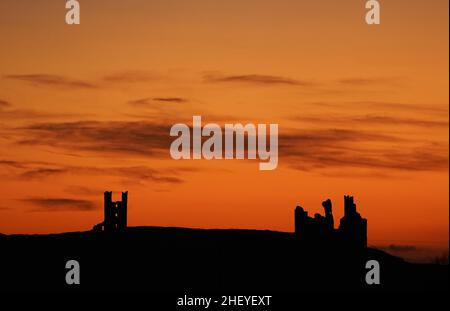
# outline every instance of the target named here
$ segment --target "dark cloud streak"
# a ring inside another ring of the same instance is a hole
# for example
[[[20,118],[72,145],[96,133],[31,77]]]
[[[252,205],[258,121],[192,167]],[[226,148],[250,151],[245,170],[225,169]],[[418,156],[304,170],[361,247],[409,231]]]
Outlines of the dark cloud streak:
[[[144,121],[122,122],[78,121],[80,122],[52,123],[41,123],[22,128],[22,129],[33,137],[21,140],[18,144],[27,145],[46,145],[63,148],[69,150],[81,150],[107,154],[123,154],[147,156],[152,156],[165,154],[168,155],[168,149],[170,145],[169,135],[170,125],[156,124]]]
[[[290,118],[297,121],[312,123],[317,124],[337,125],[341,125],[348,126],[348,124],[369,125],[380,125],[384,126],[388,125],[399,126],[409,126],[424,127],[428,128],[433,127],[443,127],[445,128],[449,126],[448,121],[436,120],[418,119],[406,118],[368,114],[369,115],[357,116],[331,116],[327,117],[321,116],[299,116]]]
[[[284,129],[279,134],[279,151],[280,163],[284,163],[293,169],[308,170],[339,168],[347,171],[351,168],[366,168],[376,170],[384,169],[408,171],[440,171],[448,169],[448,146],[445,142],[418,140],[374,130],[346,129],[327,128],[323,129]],[[140,156],[144,158],[165,159],[170,159],[169,152],[170,144],[173,138],[169,136],[170,124],[154,123],[146,121],[109,122],[91,121],[83,122],[49,123],[38,123],[19,129],[25,138],[18,140],[17,143],[30,146],[43,145],[69,150],[75,150],[89,152],[99,155],[108,155],[119,158]],[[175,176],[167,176],[142,167],[114,168],[120,174],[126,176],[133,176],[137,179],[146,179],[163,182],[182,182]],[[55,171],[45,170],[25,173],[32,176],[42,174],[61,174],[57,167]],[[85,169],[86,174],[96,174],[96,168]]]
[[[29,82],[36,85],[40,85],[58,87],[66,88],[73,89],[71,88],[82,89],[93,89],[97,88],[97,86],[89,82],[78,80],[73,79],[66,77],[58,75],[46,74],[22,74],[20,75],[5,75],[4,78],[22,81]]]
[[[294,169],[309,171],[319,169],[339,168],[347,170],[351,168],[361,168],[378,170],[383,169],[410,171],[440,171],[448,169],[448,145],[441,143],[412,142],[393,136],[382,134],[376,134],[355,130],[333,130],[311,131],[298,134],[289,133],[280,135],[279,155],[280,159]],[[385,143],[388,147],[381,149],[376,145],[381,142]]]
[[[7,101],[3,100],[0,99],[0,109],[7,108],[9,108],[11,105],[11,103]]]
[[[151,106],[155,104],[155,102],[166,103],[187,103],[188,101],[187,99],[179,97],[156,97],[154,98],[144,98],[128,101],[128,104],[134,106],[138,107],[142,107]]]
[[[34,205],[36,208],[31,211],[38,212],[49,212],[72,211],[91,211],[97,208],[95,204],[92,201],[76,199],[68,198],[58,198],[36,197],[31,197],[33,198],[21,199],[20,201],[28,203]]]
[[[207,74],[206,74],[203,77],[204,82],[213,83],[246,83],[258,85],[280,85],[303,86],[310,86],[314,84],[306,81],[301,81],[285,77],[269,75],[252,74],[234,75]]]

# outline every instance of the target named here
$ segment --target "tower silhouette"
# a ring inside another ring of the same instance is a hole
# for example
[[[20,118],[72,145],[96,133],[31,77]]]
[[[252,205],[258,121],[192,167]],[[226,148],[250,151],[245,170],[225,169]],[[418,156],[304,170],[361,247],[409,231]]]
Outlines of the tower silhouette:
[[[344,217],[342,217],[340,221],[339,232],[340,238],[345,246],[352,248],[367,248],[367,220],[360,215],[356,210],[356,205],[354,202],[354,196],[344,196]]]
[[[111,232],[125,230],[127,227],[127,210],[128,192],[122,192],[122,201],[112,201],[112,192],[106,191],[104,194],[104,221],[94,226],[93,230],[98,231]]]
[[[367,220],[363,218],[356,210],[356,205],[353,196],[344,195],[344,215],[340,220],[340,224],[338,229],[334,229],[334,220],[332,212],[332,202],[328,199],[322,203],[325,212],[325,216],[316,213],[313,218],[308,216],[308,212],[304,210],[301,206],[297,206],[295,210],[295,234],[302,243],[319,246],[324,246],[331,243],[352,249],[363,249],[367,247]]]

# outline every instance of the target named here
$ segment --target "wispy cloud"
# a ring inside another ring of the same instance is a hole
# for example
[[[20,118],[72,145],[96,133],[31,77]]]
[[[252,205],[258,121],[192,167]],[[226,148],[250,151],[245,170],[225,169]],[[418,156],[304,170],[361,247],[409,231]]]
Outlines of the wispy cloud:
[[[69,198],[61,198],[39,197],[30,197],[32,198],[21,199],[20,201],[28,203],[36,207],[30,211],[37,212],[49,212],[72,211],[91,211],[96,209],[98,207],[92,201],[75,199]]]
[[[279,140],[280,159],[294,169],[309,171],[336,168],[340,168],[348,173],[351,168],[360,168],[378,170],[383,169],[409,171],[440,171],[448,169],[448,144],[436,142],[413,142],[395,136],[367,131],[343,129],[328,129],[326,130],[298,130],[280,135]]]
[[[123,72],[119,72],[107,75],[102,78],[103,81],[117,83],[131,83],[146,82],[158,79],[160,76],[156,74],[151,72],[145,71],[125,71]]]
[[[343,109],[347,108],[352,109],[369,109],[373,111],[392,111],[417,112],[437,114],[444,114],[448,115],[448,105],[422,104],[414,104],[395,102],[371,101],[351,101],[347,102],[314,102],[309,104],[322,108],[336,108]]]
[[[409,126],[424,127],[428,128],[433,127],[437,127],[444,128],[449,126],[449,122],[441,120],[417,119],[378,115],[370,114],[359,116],[347,116],[349,115],[333,116],[300,116],[292,117],[291,119],[305,123],[326,124],[329,126],[334,125],[339,125],[348,126],[348,124],[359,125],[379,125],[384,126],[388,125],[401,126]]]
[[[0,109],[7,108],[9,108],[11,105],[11,103],[7,101],[3,100],[0,99]]]
[[[48,178],[53,178],[66,175],[105,176],[111,176],[129,180],[137,180],[141,182],[153,182],[167,184],[176,184],[183,183],[184,179],[179,176],[186,172],[192,172],[193,170],[184,169],[158,168],[158,169],[145,166],[106,166],[102,167],[82,166],[78,166],[41,162],[36,162],[7,160],[0,160],[0,166],[8,168],[9,178],[16,178],[25,180],[36,179],[42,180]]]
[[[253,74],[231,75],[226,75],[218,74],[212,73],[214,74],[205,74],[203,77],[204,82],[213,83],[245,83],[259,85],[280,85],[303,86],[309,86],[314,84],[308,81],[302,81],[290,78],[278,76],[269,75]]]
[[[178,177],[174,176],[170,176],[165,174],[161,172],[163,171],[140,166],[137,167],[128,167],[116,168],[117,172],[121,175],[129,178],[131,177],[135,179],[142,180],[150,180],[155,182],[164,183],[176,184],[184,182],[184,180]]]
[[[69,172],[70,171],[64,168],[34,168],[36,169],[31,169],[26,171],[20,175],[22,177],[26,179],[40,179],[45,178],[51,176],[64,174]]]
[[[41,123],[28,126],[20,129],[27,133],[28,137],[17,142],[23,145],[45,145],[57,147],[69,150],[81,150],[107,154],[120,154],[139,155],[148,157],[158,155],[168,155],[168,149],[170,145],[170,135],[169,137],[170,126],[165,124],[157,124],[145,121],[115,122],[86,121],[55,123]]]
[[[89,196],[98,196],[103,194],[104,190],[97,188],[95,188],[83,186],[70,185],[65,188],[65,191],[68,193],[76,195]]]
[[[400,80],[399,78],[389,77],[358,77],[356,78],[346,78],[338,80],[338,84],[339,83],[343,85],[360,86],[376,85],[383,84],[394,84],[399,82]]]
[[[153,98],[144,98],[128,101],[128,104],[133,106],[142,107],[153,105],[157,102],[164,103],[184,103],[188,102],[188,99],[179,97],[155,97]]]
[[[188,100],[184,98],[176,97],[155,97],[157,98],[153,98],[153,101],[163,102],[167,102],[182,103],[187,102]]]
[[[21,74],[17,75],[11,74],[13,75],[5,75],[4,78],[28,82],[34,85],[38,85],[71,89],[75,88],[78,89],[94,89],[98,87],[96,85],[86,81],[74,79],[59,75],[45,74]]]
[[[11,160],[0,160],[0,166],[4,166],[16,168],[25,168],[24,164],[22,162]]]
[[[440,171],[448,169],[448,144],[431,138],[427,140],[401,135],[395,131],[391,133],[375,130],[352,128],[327,128],[323,126],[318,128],[294,129],[283,129],[279,134],[279,149],[280,165],[284,164],[294,169],[309,170],[340,169],[348,173],[351,168],[360,168],[378,170],[426,171]],[[18,129],[23,137],[16,142],[22,145],[44,145],[69,151],[75,150],[96,154],[125,157],[141,156],[145,158],[170,159],[169,154],[170,143],[173,139],[169,136],[170,124],[156,123],[145,121],[121,121],[111,122],[91,121],[79,122],[53,123],[39,123]],[[120,174],[132,176],[138,179],[146,179],[163,182],[181,182],[177,176],[158,175],[158,173],[141,167],[116,169]],[[30,177],[49,174],[55,175],[65,173],[58,167],[51,167],[54,171],[46,169],[26,172]],[[360,119],[360,122],[387,123],[394,123],[400,120],[380,118]],[[404,119],[403,121],[416,126],[428,126],[426,121]],[[434,126],[444,127],[444,124],[434,124]],[[95,174],[95,170],[90,169],[89,174]],[[383,172],[376,172],[380,177]]]
[[[66,113],[48,112],[35,110],[25,109],[0,109],[0,118],[7,121],[15,120],[19,119],[20,120],[41,119],[60,118],[66,118],[79,117],[82,115],[70,114]]]
[[[150,98],[140,98],[142,99],[131,100],[126,103],[132,106],[141,107],[143,107],[148,106],[153,104],[152,99]]]

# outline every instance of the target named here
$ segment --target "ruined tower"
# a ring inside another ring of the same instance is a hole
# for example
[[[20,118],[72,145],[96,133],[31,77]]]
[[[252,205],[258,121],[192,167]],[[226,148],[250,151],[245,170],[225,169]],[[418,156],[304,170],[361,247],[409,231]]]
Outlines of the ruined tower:
[[[340,238],[345,245],[351,248],[356,249],[362,249],[367,247],[367,220],[360,215],[356,210],[356,205],[353,196],[344,196],[344,217],[342,217],[340,221],[340,225],[338,230]]]
[[[324,209],[325,215],[325,226],[329,231],[333,231],[334,227],[334,218],[332,212],[332,203],[330,199],[325,200],[327,201],[322,202],[322,205]]]
[[[104,221],[101,223],[94,226],[94,231],[100,231],[111,232],[125,230],[127,227],[127,208],[128,192],[122,192],[122,201],[112,201],[112,192],[105,191],[104,196]]]
[[[295,234],[299,237],[303,239],[307,236],[308,236],[309,227],[308,225],[309,221],[308,212],[304,210],[301,206],[297,206],[295,210]]]
[[[324,210],[324,215],[316,213],[313,217],[309,217],[308,212],[298,205],[295,210],[295,234],[302,243],[309,245],[323,246],[325,247],[333,244],[345,247],[349,249],[358,251],[367,247],[367,220],[361,217],[356,209],[356,205],[352,196],[344,196],[344,217],[341,218],[339,228],[334,230],[334,218],[332,212],[332,202],[328,199],[322,203]]]

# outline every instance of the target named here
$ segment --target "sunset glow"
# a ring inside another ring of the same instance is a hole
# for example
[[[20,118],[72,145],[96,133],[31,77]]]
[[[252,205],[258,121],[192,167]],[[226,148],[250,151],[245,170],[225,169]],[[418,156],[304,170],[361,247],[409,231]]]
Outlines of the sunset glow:
[[[81,25],[71,26],[64,23],[65,6],[57,1],[1,0],[0,5],[0,172],[1,178],[0,233],[41,233],[89,230],[102,219],[103,192],[110,189],[116,197],[123,191],[129,191],[128,225],[133,226],[170,226],[200,228],[247,228],[293,231],[293,211],[298,203],[313,213],[322,212],[321,201],[331,198],[335,220],[343,216],[343,194],[353,195],[360,212],[368,221],[368,243],[421,261],[448,251],[449,221],[449,186],[448,1],[383,1],[382,25],[371,27],[364,22],[365,9],[361,1],[235,0],[228,1],[136,0],[122,1],[110,0],[82,1]],[[170,155],[170,127],[177,123],[191,124],[195,115],[201,116],[204,123],[278,124],[278,166],[273,170],[258,170],[259,160],[173,160]]]

